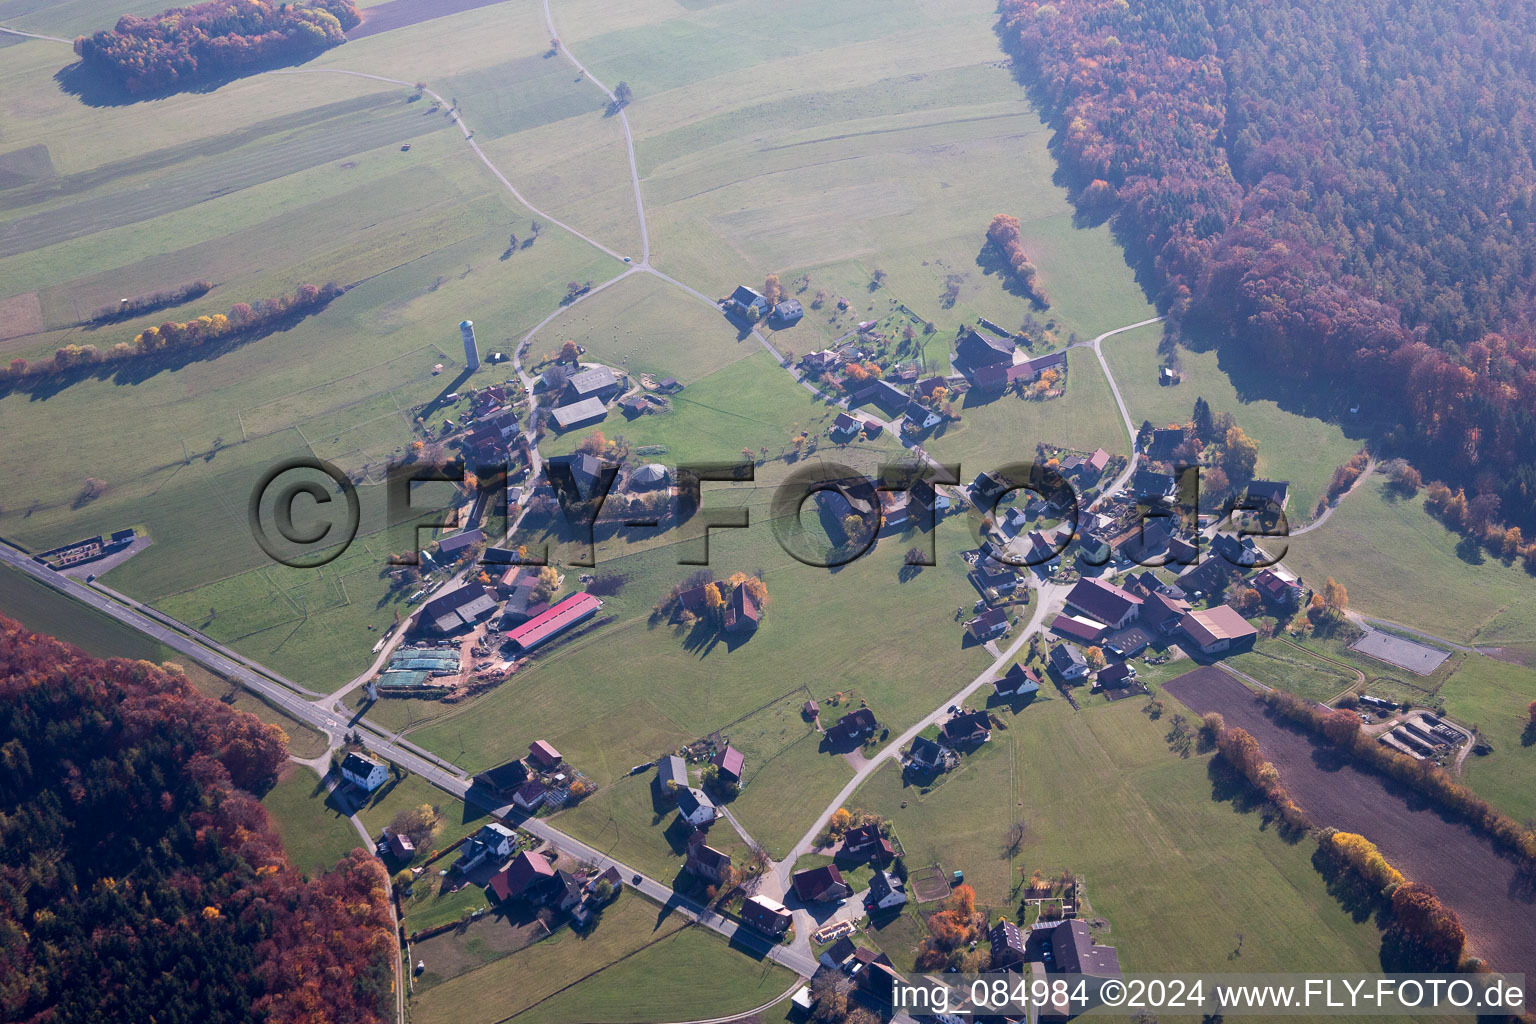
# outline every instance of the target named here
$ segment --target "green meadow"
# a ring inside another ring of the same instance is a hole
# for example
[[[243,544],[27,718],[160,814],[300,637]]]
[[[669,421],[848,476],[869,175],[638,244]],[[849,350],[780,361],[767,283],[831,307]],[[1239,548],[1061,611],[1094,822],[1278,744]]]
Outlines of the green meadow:
[[[1213,964],[1239,962],[1243,971],[1378,970],[1379,933],[1371,921],[1357,922],[1331,895],[1310,861],[1313,843],[1289,843],[1262,825],[1259,813],[1239,809],[1210,772],[1209,755],[1178,756],[1164,740],[1171,719],[1150,720],[1137,698],[1075,712],[1062,699],[1038,700],[1006,719],[1007,730],[993,729],[992,740],[928,793],[903,783],[896,765],[885,766],[856,796],[855,803],[889,817],[902,839],[909,871],[936,862],[946,873],[960,869],[992,916],[1013,916],[1020,893],[1016,889],[1035,869],[1052,876],[1067,868],[1082,877],[1092,917],[1108,921],[1100,940],[1114,946],[1127,973],[1208,969]],[[922,927],[909,911],[890,929],[870,933],[901,969],[910,968]],[[1008,833],[1013,822],[1023,822],[1023,842],[1010,851]]]

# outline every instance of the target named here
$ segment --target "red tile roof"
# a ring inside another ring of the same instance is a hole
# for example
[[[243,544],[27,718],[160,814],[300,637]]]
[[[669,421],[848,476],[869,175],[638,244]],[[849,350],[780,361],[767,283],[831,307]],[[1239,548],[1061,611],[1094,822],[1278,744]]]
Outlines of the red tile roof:
[[[567,598],[520,626],[507,632],[506,637],[526,652],[595,613],[603,603],[588,593],[578,593]]]

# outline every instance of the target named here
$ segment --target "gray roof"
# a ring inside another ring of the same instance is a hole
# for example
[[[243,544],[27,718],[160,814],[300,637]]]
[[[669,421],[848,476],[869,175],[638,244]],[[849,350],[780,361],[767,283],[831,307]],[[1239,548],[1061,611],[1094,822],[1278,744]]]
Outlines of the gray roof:
[[[1051,663],[1059,669],[1065,669],[1069,667],[1086,665],[1086,660],[1080,651],[1073,644],[1062,644],[1053,649],[1050,656]]]
[[[553,409],[551,415],[558,427],[562,430],[604,418],[607,414],[607,408],[601,400],[595,397],[586,399]]]
[[[571,376],[566,383],[566,387],[583,396],[592,395],[607,387],[616,387],[618,383],[617,377],[611,369],[605,366],[596,366]]]
[[[668,782],[675,782],[681,787],[685,787],[689,784],[686,763],[680,756],[670,755],[659,760],[657,779],[658,784],[664,787]]]

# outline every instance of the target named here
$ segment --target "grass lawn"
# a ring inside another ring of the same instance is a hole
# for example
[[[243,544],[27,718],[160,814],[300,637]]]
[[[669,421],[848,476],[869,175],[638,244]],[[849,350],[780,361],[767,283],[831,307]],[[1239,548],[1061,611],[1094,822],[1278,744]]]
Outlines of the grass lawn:
[[[1530,784],[1536,772],[1536,745],[1529,727],[1528,705],[1536,698],[1536,671],[1475,654],[1468,656],[1438,691],[1446,712],[1464,724],[1477,726],[1494,750],[1487,756],[1469,755],[1463,768],[1463,781],[1478,794],[1518,821],[1536,821],[1536,788]]]
[[[322,754],[328,745],[324,734],[277,710],[247,690],[232,687],[229,682],[127,626],[88,607],[9,566],[0,566],[0,611],[32,630],[69,642],[96,657],[125,657],[161,663],[173,661],[181,668],[191,683],[204,695],[221,699],[238,710],[250,712],[262,721],[280,726],[288,736],[288,752],[305,759]]]
[[[1363,440],[1352,438],[1337,424],[1293,412],[1268,399],[1255,399],[1234,384],[1234,367],[1222,365],[1236,357],[1214,351],[1197,352],[1181,347],[1176,353],[1183,382],[1176,386],[1160,386],[1157,371],[1167,358],[1157,351],[1163,328],[1160,324],[1119,335],[1104,342],[1104,352],[1134,423],[1149,420],[1156,426],[1189,421],[1196,397],[1204,397],[1215,413],[1230,412],[1239,426],[1260,445],[1256,476],[1291,481],[1287,513],[1294,527],[1312,520],[1314,507],[1324,493],[1336,467],[1348,461],[1362,446]]]
[[[608,784],[583,802],[554,816],[550,823],[603,853],[624,861],[653,878],[671,886],[680,874],[691,829],[681,819],[674,807],[653,801],[654,770]],[[720,820],[710,827],[707,839],[710,846],[736,857],[747,849],[728,822]]]
[[[785,748],[773,759],[756,771],[731,806],[732,811],[751,835],[775,860],[784,857],[841,789],[853,776],[853,771],[845,759],[819,750],[821,735],[812,732]],[[834,709],[827,708],[824,713],[830,716]]]
[[[854,801],[891,819],[903,840],[910,870],[938,861],[946,873],[960,868],[984,905],[1011,916],[1017,906],[1013,888],[1035,868],[1050,874],[1069,868],[1083,876],[1092,912],[1110,922],[1109,937],[1127,970],[1211,970],[1224,963],[1243,931],[1243,970],[1377,970],[1378,933],[1371,923],[1356,923],[1333,899],[1310,862],[1311,844],[1289,844],[1261,826],[1259,817],[1215,798],[1205,756],[1178,757],[1165,743],[1169,715],[1154,723],[1141,711],[1142,701],[1132,699],[1075,713],[1063,700],[1040,701],[993,733],[990,750],[926,796],[903,784],[896,766],[884,767]],[[917,931],[898,929],[890,941],[878,940],[900,967],[910,967]],[[1006,849],[1009,824],[1026,821],[1025,840],[1012,856]]]
[[[1330,575],[1347,587],[1353,609],[1409,625],[1460,643],[1492,645],[1536,640],[1536,601],[1531,600],[1533,579],[1518,566],[1505,564],[1470,545],[1423,511],[1423,498],[1402,499],[1390,491],[1386,477],[1374,475],[1343,501],[1324,525],[1304,536],[1289,538],[1286,565],[1316,587]]]
[[[373,794],[365,805],[359,808],[357,815],[372,836],[378,836],[400,812],[425,804],[435,806],[442,816],[440,824],[429,845],[419,851],[413,863],[420,863],[430,856],[433,850],[446,848],[458,839],[475,831],[489,820],[482,814],[467,811],[463,801],[449,796],[417,775],[409,774],[399,782],[388,782]]]
[[[350,819],[331,808],[326,792],[313,772],[302,766],[290,764],[283,771],[277,783],[261,799],[281,837],[291,864],[312,875],[323,873],[350,851],[364,845]]]
[[[1278,639],[1259,639],[1252,649],[1225,659],[1228,664],[1268,685],[1320,702],[1329,702],[1356,683],[1357,676]]]
[[[401,902],[407,934],[426,930],[466,918],[476,910],[490,911],[493,902],[484,887],[472,883],[464,884],[455,890],[444,892],[440,887],[445,880],[436,874],[436,868],[430,868],[413,883],[411,895]]]
[[[730,949],[723,940],[662,909],[628,889],[585,937],[566,928],[523,950],[420,992],[412,1004],[412,1018],[424,1024],[440,1021],[486,1024],[513,1016],[525,1021],[648,1021],[728,1014],[763,1004],[787,988],[793,976],[775,965],[759,963]]]
[[[555,744],[573,764],[603,785],[625,774],[629,768],[730,723],[750,711],[807,685],[819,699],[835,690],[867,700],[881,722],[898,731],[983,669],[990,660],[979,647],[964,647],[954,609],[975,601],[958,554],[970,541],[961,524],[945,523],[937,533],[937,563],[904,583],[898,581],[908,540],[883,541],[867,554],[835,572],[808,566],[783,553],[768,523],[754,517],[751,529],[712,531],[709,570],[722,577],[739,570],[760,575],[769,587],[769,605],[760,627],[749,639],[727,642],[649,622],[651,609],[673,583],[686,580],[698,567],[676,564],[676,547],[657,547],[600,562],[598,572],[623,578],[619,593],[607,597],[597,627],[572,641],[537,653],[533,665],[496,689],[409,733],[412,739],[470,769],[480,769],[522,752],[540,736]],[[807,773],[783,775],[768,791],[791,779],[799,786],[817,777],[816,757],[806,754]],[[919,659],[932,660],[937,646],[951,655],[916,677],[907,669]],[[860,642],[847,643],[850,602],[857,602]],[[845,763],[829,754],[821,771],[841,774]],[[741,808],[750,817],[756,778],[743,793]],[[807,679],[806,651],[816,651],[815,676]],[[640,692],[615,687],[623,680],[645,681]]]
[[[730,347],[736,360],[697,381],[669,399],[671,409],[630,420],[614,406],[605,421],[546,439],[539,448],[551,455],[571,452],[585,438],[598,431],[610,439],[620,435],[636,446],[655,446],[655,460],[670,465],[704,462],[740,461],[742,448],[768,448],[774,457],[789,449],[791,434],[804,430],[813,435],[823,434],[838,412],[795,383],[753,339],[738,343],[728,332],[716,344]]]

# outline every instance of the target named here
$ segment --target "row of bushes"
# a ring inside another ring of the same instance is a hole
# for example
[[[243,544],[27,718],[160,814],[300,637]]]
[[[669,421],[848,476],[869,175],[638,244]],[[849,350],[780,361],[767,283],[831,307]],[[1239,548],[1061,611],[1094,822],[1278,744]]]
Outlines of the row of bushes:
[[[1389,920],[1384,940],[1398,962],[1396,967],[1425,971],[1449,971],[1461,967],[1466,935],[1455,912],[1444,905],[1430,886],[1407,881],[1386,859],[1375,845],[1361,835],[1325,828],[1318,835],[1319,852],[1324,862],[1330,866],[1346,870],[1367,885],[1374,900],[1382,901]]]
[[[118,361],[165,352],[194,348],[207,343],[266,331],[289,318],[317,311],[343,292],[343,288],[334,282],[321,286],[302,284],[292,293],[250,303],[238,303],[226,313],[202,316],[187,322],[168,322],[141,332],[131,342],[119,342],[105,352],[92,345],[66,345],[57,349],[52,358],[34,364],[20,357],[11,360],[8,367],[0,368],[0,381],[42,377],[79,367]]]
[[[1227,763],[1265,797],[1284,827],[1295,833],[1304,832],[1312,826],[1310,821],[1281,784],[1278,772],[1274,765],[1263,758],[1257,742],[1251,734],[1239,727],[1226,727],[1221,715],[1216,712],[1203,716],[1202,728],[1207,740],[1211,740]]]
[[[1022,246],[1021,227],[1018,218],[1005,214],[997,214],[987,229],[987,238],[1005,258],[1015,282],[1040,309],[1048,308],[1050,303],[1045,291],[1037,282],[1037,269],[1029,259]]]
[[[95,311],[85,323],[99,325],[119,322],[199,298],[213,288],[212,282],[200,280],[168,290],[121,300],[118,304],[104,306]]]
[[[1361,720],[1355,712],[1326,708],[1282,691],[1270,691],[1263,695],[1264,702],[1278,714],[1305,727],[1352,754],[1358,761],[1407,786],[1437,806],[1457,816],[1536,868],[1536,832],[1499,812],[1469,789],[1454,781],[1448,773],[1433,763],[1415,759],[1377,742],[1360,732]]]

